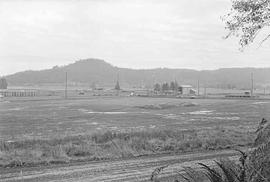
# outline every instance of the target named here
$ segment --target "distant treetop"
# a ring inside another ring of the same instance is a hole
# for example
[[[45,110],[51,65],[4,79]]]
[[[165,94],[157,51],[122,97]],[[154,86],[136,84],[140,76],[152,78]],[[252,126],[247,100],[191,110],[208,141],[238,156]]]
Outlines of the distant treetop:
[[[115,90],[120,90],[120,85],[118,80],[115,86]]]
[[[0,89],[7,89],[8,84],[5,78],[0,78]]]
[[[229,29],[229,34],[225,37],[227,38],[231,36],[234,36],[239,37],[239,45],[240,43],[242,49],[249,44],[253,42],[256,37],[260,32],[263,28],[268,27],[270,24],[270,0],[233,0],[232,3],[232,7],[230,11],[223,19],[226,25],[226,29]],[[270,31],[261,42],[261,44],[270,37]]]

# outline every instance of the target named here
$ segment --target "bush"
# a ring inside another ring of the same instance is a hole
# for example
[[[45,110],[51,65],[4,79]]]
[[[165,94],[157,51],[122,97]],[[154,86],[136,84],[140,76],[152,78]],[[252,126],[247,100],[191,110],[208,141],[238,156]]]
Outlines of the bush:
[[[212,182],[266,182],[270,181],[270,123],[264,119],[263,119],[259,125],[257,132],[256,130],[257,135],[254,143],[255,149],[248,153],[247,154],[241,151],[239,151],[241,154],[240,160],[239,158],[240,163],[228,160],[215,161],[216,166],[212,167],[201,163],[198,165],[201,166],[201,170],[196,170],[192,168],[184,168],[185,174],[180,174],[181,178],[188,182],[200,182],[205,180]],[[222,144],[224,141],[217,140],[220,142],[214,141],[210,141],[214,144]]]

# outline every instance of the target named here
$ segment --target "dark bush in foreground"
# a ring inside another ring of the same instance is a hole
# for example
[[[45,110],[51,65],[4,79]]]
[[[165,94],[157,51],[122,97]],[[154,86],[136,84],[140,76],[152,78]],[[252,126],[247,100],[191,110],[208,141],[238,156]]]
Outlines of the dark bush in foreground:
[[[256,130],[257,136],[254,142],[254,148],[251,152],[245,153],[240,151],[241,155],[239,162],[236,162],[228,160],[215,161],[215,165],[214,167],[199,163],[200,169],[186,168],[184,170],[184,174],[180,173],[181,179],[190,182],[203,182],[201,181],[209,182],[207,181],[214,182],[270,182],[270,124],[267,120],[263,119],[260,124],[258,130]],[[175,181],[180,181],[180,179],[176,179]]]

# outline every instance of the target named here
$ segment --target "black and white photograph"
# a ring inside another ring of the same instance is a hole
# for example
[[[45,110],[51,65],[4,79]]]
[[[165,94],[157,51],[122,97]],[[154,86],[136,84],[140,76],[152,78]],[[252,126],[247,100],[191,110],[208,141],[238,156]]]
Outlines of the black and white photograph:
[[[270,0],[0,0],[0,182],[270,182]]]

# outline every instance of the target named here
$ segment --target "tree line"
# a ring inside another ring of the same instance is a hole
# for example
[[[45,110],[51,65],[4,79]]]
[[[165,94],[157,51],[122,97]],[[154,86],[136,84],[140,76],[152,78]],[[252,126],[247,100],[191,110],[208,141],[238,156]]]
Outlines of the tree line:
[[[179,86],[177,82],[176,81],[172,81],[169,83],[167,82],[163,83],[159,84],[161,83],[156,83],[154,86],[154,91],[159,92],[172,91],[176,91],[178,90],[178,86]]]

